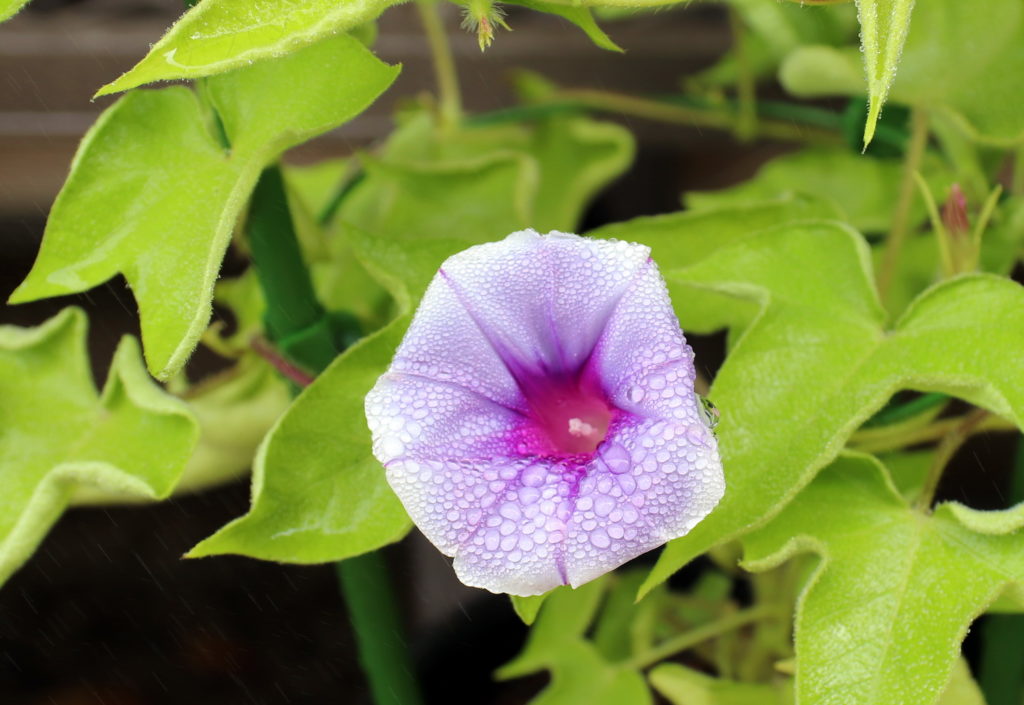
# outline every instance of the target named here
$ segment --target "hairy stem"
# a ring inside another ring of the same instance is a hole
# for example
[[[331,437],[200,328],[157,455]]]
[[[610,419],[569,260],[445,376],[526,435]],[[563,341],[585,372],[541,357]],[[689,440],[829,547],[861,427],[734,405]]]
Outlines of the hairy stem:
[[[929,116],[923,108],[915,108],[911,115],[911,134],[904,161],[902,178],[899,196],[886,242],[878,277],[878,289],[880,298],[885,299],[897,271],[902,250],[910,224],[910,212],[916,187],[914,175],[920,168],[927,144],[929,129]]]
[[[780,613],[776,605],[760,605],[739,611],[666,640],[649,650],[635,656],[627,662],[626,666],[638,669],[645,669],[675,654],[759,620],[779,617]]]
[[[932,504],[935,494],[944,471],[949,462],[960,448],[969,438],[978,425],[991,414],[985,409],[976,409],[960,419],[958,424],[949,430],[938,446],[935,457],[926,477],[921,493],[917,499],[915,506],[919,511],[928,511]]]
[[[453,130],[460,124],[462,113],[462,103],[457,71],[451,47],[439,13],[437,0],[416,0],[416,4],[430,48],[438,87],[440,124],[444,130]]]
[[[704,127],[730,131],[736,131],[739,119],[732,111],[679,105],[617,93],[592,89],[561,90],[552,99],[558,102],[568,101],[582,107],[606,112],[633,116],[655,121],[692,127]],[[755,136],[792,142],[835,145],[841,143],[841,137],[835,133],[817,128],[779,120],[760,119],[756,124]]]

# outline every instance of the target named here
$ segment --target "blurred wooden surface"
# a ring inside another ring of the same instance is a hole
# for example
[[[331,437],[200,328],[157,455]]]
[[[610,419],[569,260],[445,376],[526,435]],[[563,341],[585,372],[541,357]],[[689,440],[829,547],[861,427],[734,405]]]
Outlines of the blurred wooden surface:
[[[36,4],[0,27],[0,217],[44,215],[62,183],[79,139],[101,110],[113,102],[113,96],[90,101],[94,91],[136,63],[177,17],[178,0],[90,0],[52,9]],[[714,8],[698,7],[642,15],[606,24],[607,30],[626,51],[625,55],[597,49],[581,31],[560,18],[511,7],[508,19],[514,31],[501,31],[487,53],[481,53],[474,38],[459,28],[458,9],[450,5],[444,7],[468,110],[488,111],[514,103],[507,75],[514,67],[537,71],[564,85],[626,90],[635,93],[676,91],[681,76],[711,63],[728,46],[728,31]],[[396,100],[434,89],[429,52],[411,4],[390,9],[382,18],[376,52],[385,61],[404,64],[402,74],[391,90],[366,113],[292,157],[307,160],[344,153],[388,134]],[[658,131],[655,126],[636,124],[642,136],[661,142],[679,140],[680,130]]]

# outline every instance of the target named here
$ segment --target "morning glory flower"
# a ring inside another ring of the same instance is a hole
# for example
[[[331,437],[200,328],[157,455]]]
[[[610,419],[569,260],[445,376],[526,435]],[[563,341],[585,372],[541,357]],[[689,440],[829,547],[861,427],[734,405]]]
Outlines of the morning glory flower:
[[[694,387],[693,354],[680,329],[663,280],[646,246],[554,232],[543,236],[529,229],[464,251],[444,262],[426,292],[391,365],[366,398],[366,412],[373,439],[373,453],[385,466],[387,479],[417,526],[440,551],[454,558],[454,569],[466,585],[523,596],[543,593],[563,583],[578,586],[671,539],[686,534],[712,510],[725,491],[715,437]]]

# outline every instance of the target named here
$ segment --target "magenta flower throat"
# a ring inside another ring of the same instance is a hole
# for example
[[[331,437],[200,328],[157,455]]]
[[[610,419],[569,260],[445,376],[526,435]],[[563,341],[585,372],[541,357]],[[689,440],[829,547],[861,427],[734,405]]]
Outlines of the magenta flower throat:
[[[562,584],[580,585],[673,538],[686,534],[715,507],[725,488],[716,442],[694,390],[693,354],[680,329],[663,282],[646,246],[528,230],[510,235],[503,241],[473,247],[446,260],[430,285],[390,367],[365,399],[375,456],[384,464],[389,482],[417,526],[443,552],[453,557],[458,577],[468,585],[519,595],[540,594]]]

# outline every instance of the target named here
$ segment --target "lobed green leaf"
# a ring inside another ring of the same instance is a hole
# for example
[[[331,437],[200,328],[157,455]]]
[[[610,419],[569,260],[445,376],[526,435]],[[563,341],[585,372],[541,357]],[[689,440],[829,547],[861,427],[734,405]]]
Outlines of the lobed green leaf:
[[[299,3],[277,0],[255,3],[244,0],[203,0],[185,13],[133,68],[97,92],[96,97],[126,90],[155,81],[204,77],[242,68],[266,59],[279,58],[330,37],[353,29],[378,17],[383,11],[401,0],[342,0],[336,3],[325,0],[309,0]]]
[[[746,567],[757,570],[773,567],[800,551],[818,553],[821,563],[800,594],[796,624],[797,673],[796,692],[798,705],[823,705],[855,702],[865,705],[927,705],[936,701],[953,674],[968,626],[1008,585],[1024,581],[1024,535],[1020,531],[979,534],[959,519],[966,508],[946,504],[930,516],[910,508],[892,485],[883,466],[870,456],[850,454],[841,456],[772,521],[744,539]],[[951,685],[958,702],[981,701],[962,665],[957,681]],[[829,521],[821,522],[822,507],[828,507]]]
[[[747,532],[776,514],[820,469],[834,458],[852,432],[901,389],[941,392],[965,399],[1019,424],[1024,417],[1024,362],[1013,352],[1024,346],[1024,290],[1015,282],[989,275],[965,275],[942,283],[923,294],[891,331],[883,329],[884,315],[876,299],[865,242],[855,233],[837,224],[824,223],[769,230],[718,252],[688,268],[666,273],[669,280],[700,291],[709,290],[757,303],[760,310],[739,339],[715,379],[709,396],[723,413],[718,429],[727,489],[721,504],[689,534],[668,544],[644,586],[645,592],[711,546]]]
[[[149,368],[156,378],[167,379],[183,366],[210,319],[214,283],[232,231],[261,170],[283,150],[348,120],[367,106],[393,81],[399,69],[379,62],[359,41],[343,36],[312,46],[287,58],[211,79],[205,87],[221,115],[231,150],[221,147],[212,118],[195,94],[182,86],[129,94],[106,111],[83,140],[66,183],[52,209],[38,258],[28,277],[9,298],[14,303],[84,291],[122,272],[133,290],[140,309],[142,336]],[[338,80],[346,83],[346,91],[338,90]]]
[[[174,487],[198,438],[197,422],[184,404],[161,391],[145,372],[135,340],[126,336],[119,345],[101,395],[94,387],[86,351],[86,319],[84,313],[74,308],[65,310],[37,328],[0,327],[0,449],[0,583],[4,582],[32,553],[81,487],[88,487],[100,493],[153,500],[166,497]]]

